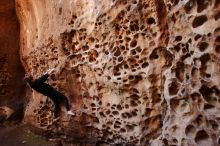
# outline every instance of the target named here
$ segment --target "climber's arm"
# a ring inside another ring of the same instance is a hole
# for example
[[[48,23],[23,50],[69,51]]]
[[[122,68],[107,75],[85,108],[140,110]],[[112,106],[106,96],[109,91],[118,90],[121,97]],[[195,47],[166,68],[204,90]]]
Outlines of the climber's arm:
[[[48,78],[50,74],[55,70],[53,69],[49,69],[46,73],[34,81],[35,86],[37,84],[39,84],[44,83]]]
[[[33,84],[35,84],[35,85],[43,83],[48,79],[49,75],[48,73],[47,73],[43,75],[34,81]]]

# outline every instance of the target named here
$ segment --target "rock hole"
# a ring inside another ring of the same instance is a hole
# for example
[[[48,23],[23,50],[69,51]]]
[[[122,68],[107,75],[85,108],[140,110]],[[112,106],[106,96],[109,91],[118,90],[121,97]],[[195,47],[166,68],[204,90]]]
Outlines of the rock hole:
[[[138,106],[138,104],[133,100],[131,100],[130,103],[131,106],[134,107]]]
[[[201,130],[199,131],[198,131],[195,138],[195,142],[199,145],[203,145],[202,144],[207,142],[209,138],[209,136],[205,130]]]
[[[174,50],[177,52],[179,52],[181,48],[180,47],[178,44],[174,46]]]
[[[169,87],[169,95],[176,95],[178,93],[179,89],[179,83],[178,85],[177,81],[174,81],[168,85]]]
[[[195,136],[193,135],[196,134],[196,128],[192,125],[188,125],[185,130],[186,136],[191,137]]]
[[[117,111],[113,111],[112,114],[115,115],[119,115],[119,112]]]
[[[220,53],[220,45],[218,45],[215,47],[215,51],[218,53]]]
[[[196,41],[203,36],[199,35],[201,34],[197,34],[194,38],[195,42]]]
[[[125,37],[126,42],[128,42],[132,39],[130,37]]]
[[[220,17],[220,12],[217,12],[214,16],[215,20],[217,21]]]
[[[135,50],[140,53],[142,50],[140,47],[137,47]]]
[[[118,57],[119,56],[121,55],[120,49],[118,47],[116,51],[114,54],[114,56]]]
[[[136,40],[132,40],[130,43],[130,47],[136,47],[137,43],[137,41]]]
[[[125,133],[126,131],[126,129],[122,128],[121,127],[120,132]]]
[[[150,59],[151,60],[160,58],[159,57],[157,53],[157,49],[154,49],[150,55],[149,57]]]
[[[202,16],[198,16],[193,20],[192,24],[193,28],[199,27],[200,26],[204,24],[208,19],[206,15],[200,15]]]
[[[145,115],[146,117],[150,117],[152,110],[153,109],[147,108],[145,110]]]
[[[156,24],[155,19],[153,17],[149,17],[147,20],[147,24],[152,25],[152,24]]]
[[[200,42],[198,46],[200,51],[202,52],[206,50],[208,48],[209,44],[206,42],[201,42],[201,44]]]
[[[134,49],[132,50],[131,51],[131,55],[136,55],[136,50]]]
[[[132,132],[134,130],[134,126],[130,125],[126,125],[126,128],[128,132]]]
[[[163,140],[163,144],[167,146],[169,145],[168,142],[168,140],[164,138]]]
[[[102,118],[106,117],[104,113],[102,112],[99,113]]]
[[[91,103],[91,107],[96,107],[95,103]]]
[[[191,11],[195,5],[195,1],[193,0],[188,1],[185,5],[184,8],[184,9],[187,14],[191,13]]]
[[[175,41],[178,42],[182,40],[182,36],[176,36]]]
[[[137,4],[137,1],[135,0],[133,2],[133,4]]]
[[[122,106],[121,105],[117,105],[117,107],[115,107],[119,110],[122,110]]]
[[[204,121],[203,120],[203,116],[202,115],[198,115],[198,116],[195,120],[195,121],[198,126],[202,126],[202,125]]]
[[[92,43],[96,40],[95,39],[94,37],[91,37],[87,39]]]
[[[218,130],[218,126],[217,122],[213,120],[210,120],[208,121],[212,128],[212,129],[217,130]]]
[[[109,110],[107,110],[106,113],[108,115],[112,112]]]
[[[205,102],[204,109],[204,110],[208,110],[216,107],[210,104],[206,103]]]
[[[206,0],[197,0],[197,12],[199,13],[203,11],[203,10],[207,8],[208,4],[208,1]]]
[[[130,27],[129,27],[131,31],[138,31],[139,29],[138,25],[134,24],[130,24]]]
[[[59,8],[59,15],[63,14],[62,13],[62,8]]]
[[[121,55],[118,59],[118,62],[122,62],[123,61],[123,57]]]
[[[170,105],[171,109],[176,110],[178,108],[179,104],[179,100],[175,98],[172,98],[170,101]]]
[[[129,75],[128,79],[131,80],[135,79],[134,78],[134,76],[133,75]]]
[[[216,37],[216,38],[215,42],[218,43],[220,43],[220,36]]]
[[[210,54],[207,53],[203,54],[200,58],[200,62],[201,60],[202,65],[204,65],[211,59]]]

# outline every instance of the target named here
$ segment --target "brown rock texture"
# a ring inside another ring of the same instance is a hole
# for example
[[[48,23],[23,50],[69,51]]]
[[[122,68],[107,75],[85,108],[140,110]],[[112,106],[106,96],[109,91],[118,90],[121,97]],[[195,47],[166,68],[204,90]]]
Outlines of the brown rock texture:
[[[56,72],[51,77],[48,82],[62,92],[69,98],[73,109],[77,114],[75,118],[66,116],[63,108],[60,121],[54,121],[53,114],[53,103],[41,95],[35,92],[28,91],[27,95],[30,99],[25,112],[25,121],[41,129],[56,133],[68,135],[74,139],[90,140],[95,144],[101,143],[125,145],[176,145],[180,146],[197,145],[220,145],[220,139],[219,123],[220,119],[220,9],[220,0],[71,0],[67,1],[63,0],[16,0],[17,13],[20,19],[21,31],[20,39],[22,61],[26,72],[32,72],[36,78],[50,68],[56,68]],[[81,112],[86,109],[86,113]]]
[[[23,108],[23,98],[24,84],[22,80],[24,73],[24,71],[21,65],[19,51],[19,23],[17,19],[15,8],[15,4],[14,0],[1,0],[0,3],[0,122],[2,122],[4,118],[5,117],[9,118],[11,116],[14,110],[14,112],[13,116],[17,119],[18,118],[22,118]]]

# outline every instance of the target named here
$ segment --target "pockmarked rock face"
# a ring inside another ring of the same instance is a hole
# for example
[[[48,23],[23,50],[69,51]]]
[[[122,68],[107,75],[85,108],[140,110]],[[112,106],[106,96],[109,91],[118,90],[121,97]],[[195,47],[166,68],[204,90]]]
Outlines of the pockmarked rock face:
[[[53,114],[53,103],[34,91],[28,93],[30,101],[26,109],[25,118],[27,122],[40,128],[60,133],[72,135],[72,137],[81,137],[93,138],[97,142],[104,142],[110,144],[155,145],[220,145],[220,133],[219,129],[220,117],[220,9],[220,0],[71,0],[67,1],[61,0],[54,1],[50,0],[16,0],[17,6],[17,13],[20,19],[21,29],[21,58],[26,71],[33,73],[35,78],[39,76],[50,68],[56,68],[56,72],[51,77],[48,82],[68,97],[72,106],[72,110],[76,112],[76,117],[69,117],[65,115],[65,109],[62,109],[60,122],[54,121]]]

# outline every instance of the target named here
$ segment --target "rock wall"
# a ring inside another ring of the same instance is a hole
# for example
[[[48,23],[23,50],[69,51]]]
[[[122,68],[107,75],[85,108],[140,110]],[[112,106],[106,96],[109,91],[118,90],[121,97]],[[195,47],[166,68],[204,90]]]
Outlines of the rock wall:
[[[35,1],[27,0],[16,0],[17,8],[17,13],[20,19],[21,29],[21,42],[22,61],[26,71],[33,73],[35,78],[39,76],[49,68],[56,68],[56,72],[51,77],[48,82],[69,97],[73,109],[77,114],[75,118],[67,117],[64,113],[65,109],[62,109],[60,122],[54,121],[53,114],[53,106],[52,102],[36,92],[27,92],[30,100],[26,110],[25,121],[39,128],[63,134],[70,135],[74,138],[94,138],[94,143],[100,143],[134,145],[220,145],[219,119],[220,115],[220,55],[220,0],[214,0],[93,0],[73,0],[65,1],[39,0]]]
[[[13,115],[14,119],[21,118],[22,118],[23,108],[23,98],[24,84],[22,80],[24,73],[24,71],[21,65],[19,51],[19,23],[17,19],[15,8],[15,2],[12,0],[1,0],[0,3],[0,122],[6,118],[9,118],[12,113],[14,113]]]

